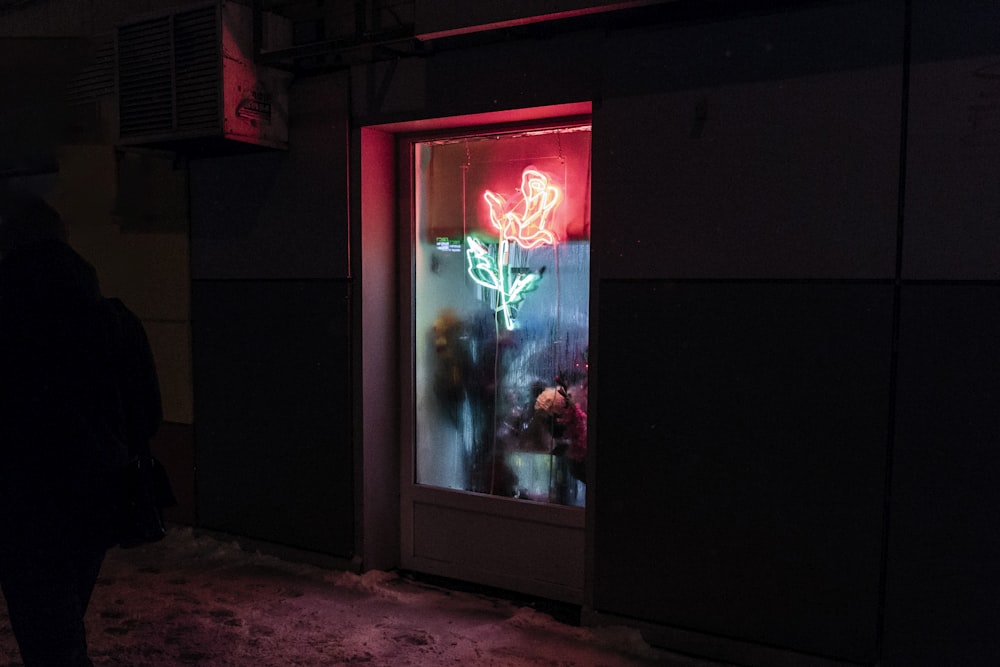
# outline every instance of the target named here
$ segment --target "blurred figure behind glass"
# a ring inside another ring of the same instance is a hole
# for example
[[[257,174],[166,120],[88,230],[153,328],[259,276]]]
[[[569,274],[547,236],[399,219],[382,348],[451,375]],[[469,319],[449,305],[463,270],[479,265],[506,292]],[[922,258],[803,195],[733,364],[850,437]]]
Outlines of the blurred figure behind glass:
[[[155,369],[144,332],[123,338],[121,317],[102,295],[94,268],[68,245],[66,228],[58,213],[40,198],[29,194],[0,191],[0,583],[25,667],[90,667],[83,618],[107,549],[116,542],[116,506],[119,501],[122,470],[128,461],[130,439],[153,436],[162,418]]]

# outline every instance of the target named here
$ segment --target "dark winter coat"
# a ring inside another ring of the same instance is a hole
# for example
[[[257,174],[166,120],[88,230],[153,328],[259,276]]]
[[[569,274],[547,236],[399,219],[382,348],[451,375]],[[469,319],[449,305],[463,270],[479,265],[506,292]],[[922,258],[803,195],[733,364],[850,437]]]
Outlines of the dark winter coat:
[[[155,369],[140,322],[119,303],[102,298],[94,269],[67,244],[57,241],[43,241],[16,249],[0,261],[0,530],[7,535],[48,526],[56,532],[63,523],[110,523],[119,479],[129,455],[129,443],[149,438],[158,427],[161,415]]]

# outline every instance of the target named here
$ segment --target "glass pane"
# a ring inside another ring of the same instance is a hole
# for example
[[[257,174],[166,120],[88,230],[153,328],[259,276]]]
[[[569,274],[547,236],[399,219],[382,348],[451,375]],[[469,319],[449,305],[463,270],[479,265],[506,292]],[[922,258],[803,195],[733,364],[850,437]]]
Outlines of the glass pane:
[[[583,506],[585,493],[589,268],[590,126],[419,143],[415,147],[415,367],[416,483],[542,502]]]

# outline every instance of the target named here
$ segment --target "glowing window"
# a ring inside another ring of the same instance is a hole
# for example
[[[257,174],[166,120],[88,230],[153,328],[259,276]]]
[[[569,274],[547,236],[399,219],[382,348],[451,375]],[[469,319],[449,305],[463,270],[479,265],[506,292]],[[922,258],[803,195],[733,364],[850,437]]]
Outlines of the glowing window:
[[[415,212],[414,266],[416,483],[446,488],[551,503],[583,505],[585,484],[589,305],[590,126],[573,126],[422,142],[415,144],[414,208]]]

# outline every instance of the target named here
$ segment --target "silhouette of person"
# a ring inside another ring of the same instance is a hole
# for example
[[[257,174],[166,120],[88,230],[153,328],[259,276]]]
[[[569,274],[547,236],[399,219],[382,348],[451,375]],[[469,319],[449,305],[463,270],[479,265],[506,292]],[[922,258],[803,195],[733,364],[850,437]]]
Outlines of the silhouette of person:
[[[130,430],[151,438],[162,417],[154,367],[126,369],[121,359],[149,358],[147,340],[142,332],[139,353],[122,349],[121,325],[101,293],[95,269],[68,245],[66,228],[58,213],[40,198],[27,194],[0,191],[0,584],[25,667],[90,667],[83,619],[107,549],[117,542],[117,520],[123,472],[129,456]],[[128,407],[137,398],[126,393],[144,386],[143,408]],[[120,389],[123,376],[134,381],[129,391]]]

